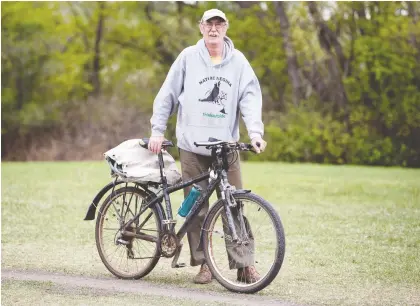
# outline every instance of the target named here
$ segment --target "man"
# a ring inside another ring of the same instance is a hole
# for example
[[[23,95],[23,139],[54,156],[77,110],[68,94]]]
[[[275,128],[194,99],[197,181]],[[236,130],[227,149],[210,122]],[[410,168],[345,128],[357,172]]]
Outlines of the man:
[[[185,181],[207,170],[211,164],[210,151],[202,147],[196,148],[193,141],[207,141],[209,137],[227,141],[239,141],[239,119],[242,114],[252,144],[257,154],[265,150],[266,142],[262,139],[264,128],[261,117],[262,107],[262,96],[258,80],[248,61],[242,53],[234,48],[233,42],[225,35],[230,23],[223,12],[217,9],[211,9],[204,13],[199,25],[200,31],[203,37],[196,45],[188,47],[182,51],[173,64],[154,102],[153,115],[151,119],[152,133],[149,143],[149,149],[156,153],[160,152],[169,115],[178,107],[176,129],[177,145],[180,151],[180,158],[183,180]],[[199,244],[201,227],[208,209],[208,203],[200,213],[198,219],[188,233],[192,266],[201,265],[201,269],[194,279],[195,283],[205,284],[211,282],[212,278],[211,272],[205,263],[203,251],[197,249]],[[249,258],[241,259],[230,266],[238,269],[238,280],[243,280],[247,282],[255,282],[260,278]],[[230,168],[228,174],[229,183],[233,185],[238,189],[242,188],[239,159]],[[228,248],[228,255],[232,258],[238,259],[238,255]],[[204,181],[200,184],[204,189],[208,183]],[[188,195],[190,188],[185,188],[184,195]],[[249,264],[242,264],[238,261],[247,262]]]

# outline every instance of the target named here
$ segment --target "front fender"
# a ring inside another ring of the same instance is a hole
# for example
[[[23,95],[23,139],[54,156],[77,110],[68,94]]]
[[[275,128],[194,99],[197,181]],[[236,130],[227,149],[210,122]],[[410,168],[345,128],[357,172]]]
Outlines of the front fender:
[[[112,189],[113,187],[126,182],[122,181],[117,181],[115,182],[111,182],[101,189],[98,193],[94,198],[91,204],[89,205],[88,210],[84,219],[85,220],[95,220],[96,210],[100,202],[100,201],[108,191]],[[146,192],[150,193],[152,191],[150,191],[144,186],[138,183],[136,183],[136,185],[142,187]]]
[[[203,235],[205,231],[204,228],[204,223],[205,225],[209,215],[209,212],[212,210],[210,209],[206,215],[202,225],[201,228],[199,246],[198,244],[197,250],[202,250],[202,247]],[[252,192],[250,191],[252,190],[237,189],[239,190],[235,190],[231,193],[234,195],[237,194],[244,194]],[[222,199],[218,199],[218,200],[216,203],[220,201],[224,201]]]

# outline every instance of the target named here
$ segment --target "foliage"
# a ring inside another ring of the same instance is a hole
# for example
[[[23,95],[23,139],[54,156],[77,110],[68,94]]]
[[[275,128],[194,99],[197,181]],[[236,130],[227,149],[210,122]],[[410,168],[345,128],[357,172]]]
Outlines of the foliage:
[[[278,120],[266,124],[266,139],[269,144],[264,155],[265,160],[281,160],[289,162],[311,162],[337,164],[344,164],[391,165],[400,164],[405,166],[405,159],[409,154],[404,147],[398,149],[392,142],[391,137],[381,137],[375,134],[375,130],[363,122],[353,126],[351,131],[347,131],[346,124],[333,118],[330,114],[323,115],[319,112],[315,112],[307,108],[301,107],[293,108],[291,106],[287,116],[277,115],[282,127],[278,126]],[[260,156],[252,156],[247,158],[251,160],[260,160]]]
[[[420,167],[420,5],[416,2],[285,2],[280,5],[274,2],[252,2],[2,2],[2,132],[3,158],[12,159],[16,151],[29,152],[40,146],[39,139],[55,137],[66,132],[66,128],[75,121],[74,114],[93,98],[104,100],[97,105],[111,105],[114,124],[128,128],[121,135],[147,136],[150,132],[145,126],[146,122],[126,124],[124,110],[134,110],[139,118],[150,118],[154,99],[171,64],[182,49],[200,39],[197,23],[205,9],[216,7],[222,8],[230,19],[228,34],[233,40],[236,47],[246,55],[260,80],[264,99],[265,137],[269,142],[267,154],[251,157],[260,160],[273,160],[384,165]],[[83,116],[104,133],[109,133],[91,106]],[[166,137],[174,139],[175,119],[171,117]],[[246,141],[246,131],[242,130],[242,139]],[[89,134],[75,131],[74,135]],[[286,51],[285,38],[290,50]],[[116,143],[125,140],[115,138]]]

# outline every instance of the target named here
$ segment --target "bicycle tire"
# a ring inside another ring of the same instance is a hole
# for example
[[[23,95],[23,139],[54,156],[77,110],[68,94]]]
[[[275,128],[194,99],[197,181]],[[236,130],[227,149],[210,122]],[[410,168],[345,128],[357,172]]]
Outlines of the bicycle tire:
[[[213,231],[210,225],[214,225],[218,216],[224,208],[224,201],[220,200],[213,205],[210,210],[203,226],[203,248],[206,262],[211,272],[218,282],[227,289],[234,292],[245,293],[255,293],[267,287],[275,278],[279,272],[283,262],[285,253],[285,238],[283,226],[279,216],[271,204],[262,198],[252,193],[237,193],[233,195],[236,201],[247,200],[256,203],[266,210],[274,225],[276,237],[276,251],[273,264],[266,275],[257,282],[245,285],[243,284],[237,285],[223,277],[216,267],[216,265],[212,259],[212,247],[208,247],[210,243],[212,243],[213,236],[209,234]],[[254,224],[250,224],[251,228]]]
[[[104,220],[106,214],[114,199],[116,199],[123,194],[130,194],[137,195],[141,198],[147,198],[148,194],[144,191],[138,188],[129,186],[121,188],[110,194],[104,201],[99,210],[95,228],[95,237],[97,249],[101,259],[105,266],[112,274],[121,279],[139,279],[145,276],[151,272],[158,262],[160,258],[160,249],[157,244],[153,256],[147,265],[142,270],[137,273],[131,274],[124,274],[119,271],[108,261],[103,248],[103,241],[102,237]],[[157,204],[150,208],[151,211],[155,218],[155,223],[157,227],[157,238],[161,232],[162,216],[160,205]],[[147,210],[142,214],[146,214]],[[136,238],[132,240],[138,239]]]

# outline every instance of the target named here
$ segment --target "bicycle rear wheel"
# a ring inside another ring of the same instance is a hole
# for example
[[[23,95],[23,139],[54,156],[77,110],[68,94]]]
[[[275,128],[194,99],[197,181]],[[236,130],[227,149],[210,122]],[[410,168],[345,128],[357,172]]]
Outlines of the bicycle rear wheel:
[[[224,201],[220,200],[210,209],[204,225],[203,245],[206,261],[214,277],[226,288],[231,291],[245,293],[253,293],[263,289],[270,284],[277,275],[283,262],[285,251],[285,239],[283,227],[280,218],[272,206],[262,198],[252,193],[236,193],[234,197],[238,207],[242,208],[242,213],[236,208],[231,209],[238,238],[245,243],[241,245],[233,241],[229,228],[225,211]],[[240,219],[242,215],[244,221],[241,226]]]
[[[121,225],[127,222],[139,212],[148,195],[141,189],[134,187],[123,187],[108,196],[100,208],[97,219],[95,231],[95,235],[98,252],[103,263],[110,272],[119,278],[126,279],[138,279],[148,274],[155,266],[160,258],[160,251],[158,246],[158,242],[161,229],[161,215],[159,204],[147,209],[132,226],[130,231],[132,235],[122,235],[120,229]],[[141,235],[145,239],[134,238],[133,235]]]

